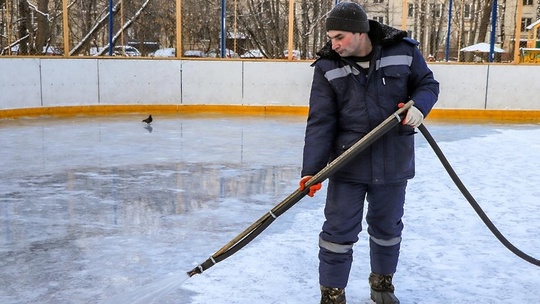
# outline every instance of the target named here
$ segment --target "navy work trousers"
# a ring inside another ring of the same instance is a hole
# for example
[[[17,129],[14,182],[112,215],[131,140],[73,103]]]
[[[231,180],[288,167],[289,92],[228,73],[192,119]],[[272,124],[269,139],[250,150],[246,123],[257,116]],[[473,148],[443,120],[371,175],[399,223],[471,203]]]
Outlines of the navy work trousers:
[[[385,275],[395,273],[398,261],[403,225],[402,221],[407,181],[388,184],[368,184],[334,179],[330,179],[328,185],[326,206],[324,211],[326,220],[323,225],[320,235],[319,268],[319,281],[322,286],[345,288],[347,284],[352,262],[353,244],[359,240],[358,236],[362,229],[362,222],[364,205],[366,199],[368,203],[366,218],[368,225],[368,232],[370,236],[370,262],[372,272]]]

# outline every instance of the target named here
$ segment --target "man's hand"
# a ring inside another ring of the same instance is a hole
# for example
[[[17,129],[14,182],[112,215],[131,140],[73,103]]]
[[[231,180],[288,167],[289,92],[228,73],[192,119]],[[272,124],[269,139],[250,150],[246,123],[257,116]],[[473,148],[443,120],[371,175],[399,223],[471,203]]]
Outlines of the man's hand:
[[[318,183],[313,185],[309,188],[309,192],[307,194],[308,196],[313,197],[317,191],[321,189],[322,187],[322,183]],[[302,177],[299,183],[299,191],[304,191],[306,183],[313,177],[309,175],[307,176]]]
[[[423,123],[424,117],[424,116],[420,110],[414,106],[411,106],[407,111],[406,117],[403,119],[402,124],[404,125],[408,125],[415,128],[419,126]],[[404,103],[399,103],[397,107],[402,108],[404,105]]]

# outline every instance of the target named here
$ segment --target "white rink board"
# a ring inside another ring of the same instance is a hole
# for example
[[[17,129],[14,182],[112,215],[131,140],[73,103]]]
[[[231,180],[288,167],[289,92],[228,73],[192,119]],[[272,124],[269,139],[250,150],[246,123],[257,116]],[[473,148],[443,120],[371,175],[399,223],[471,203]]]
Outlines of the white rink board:
[[[486,83],[487,71],[487,65],[445,65],[435,64],[430,66],[435,78],[440,84],[440,89],[439,100],[436,104],[434,108],[478,109],[483,109],[485,106]]]
[[[308,105],[313,69],[310,65],[313,61],[286,62],[269,61],[207,60],[175,60],[98,58],[94,59],[68,58],[0,58],[0,109],[80,105],[179,104],[283,105]],[[540,74],[540,65],[466,64],[445,64],[437,63],[430,66],[441,85],[441,91],[436,108],[445,109],[540,109],[537,85]]]
[[[98,103],[97,71],[97,59],[83,59],[75,61],[71,61],[54,59],[43,59],[41,62],[42,88],[43,106],[87,105],[94,105]]]
[[[40,80],[41,76],[40,65],[40,59],[34,58],[2,58],[0,61],[0,109],[16,108],[37,107],[42,106],[41,101],[41,85]]]
[[[244,63],[244,99],[246,104],[277,105],[307,105],[309,100],[310,87],[312,82],[313,71],[313,67],[310,66],[311,62],[274,62],[270,64],[265,62],[248,61]]]
[[[540,66],[526,65],[515,66],[495,65],[491,65],[489,71],[489,81],[488,85],[487,98],[489,102],[487,109],[533,109],[540,110]],[[514,85],[519,82],[519,86]]]
[[[181,62],[176,60],[165,60],[109,59],[109,60],[99,60],[99,100],[100,104],[175,104],[180,103],[181,93],[181,84],[180,80]]]
[[[186,104],[190,105],[197,104],[243,104],[242,93],[242,68],[243,63],[239,61],[200,61],[195,60],[191,61],[182,61],[182,104]]]

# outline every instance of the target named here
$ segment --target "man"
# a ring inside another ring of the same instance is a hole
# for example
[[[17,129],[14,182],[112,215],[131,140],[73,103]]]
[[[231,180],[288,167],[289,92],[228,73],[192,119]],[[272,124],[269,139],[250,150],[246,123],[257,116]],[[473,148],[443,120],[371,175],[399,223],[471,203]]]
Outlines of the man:
[[[331,11],[326,21],[327,36],[331,40],[318,53],[319,57],[313,65],[315,69],[311,91],[309,115],[307,121],[300,190],[304,192],[305,184],[310,178],[398,109],[399,104],[412,100],[415,105],[408,110],[403,121],[329,178],[325,211],[325,219],[319,239],[319,279],[321,287],[321,304],[332,303],[346,303],[345,293],[352,262],[353,244],[358,241],[358,235],[362,229],[361,225],[365,198],[368,203],[366,218],[368,224],[371,270],[368,282],[371,288],[371,299],[378,304],[400,303],[395,295],[392,279],[397,267],[403,226],[402,220],[407,180],[414,176],[414,128],[420,125],[437,100],[440,87],[417,48],[417,42],[406,37],[406,32],[369,20],[363,8],[355,3],[346,2],[337,4]],[[310,186],[308,195],[313,196],[321,184]]]

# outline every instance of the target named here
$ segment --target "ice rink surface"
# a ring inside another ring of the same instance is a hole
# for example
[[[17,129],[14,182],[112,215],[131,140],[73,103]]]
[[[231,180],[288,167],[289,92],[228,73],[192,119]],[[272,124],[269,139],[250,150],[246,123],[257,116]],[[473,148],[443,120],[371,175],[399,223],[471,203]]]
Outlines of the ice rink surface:
[[[127,295],[168,277],[184,273],[201,263],[296,189],[300,171],[305,117],[155,116],[151,127],[140,121],[148,115],[131,115],[57,118],[45,117],[0,120],[1,149],[0,190],[0,303],[98,303],[118,296]],[[417,134],[417,175],[408,186],[401,259],[395,278],[396,292],[402,303],[450,303],[540,303],[540,268],[518,258],[500,244],[485,226],[451,180],[421,134]],[[445,123],[428,120],[425,124],[466,186],[501,232],[520,249],[540,259],[540,124]],[[314,198],[306,197],[278,219],[254,241],[231,257],[180,284],[167,294],[157,292],[156,303],[205,304],[258,303],[319,303],[317,245],[325,196],[326,182]],[[363,231],[355,248],[355,258],[347,292],[349,304],[369,304],[367,233]]]

